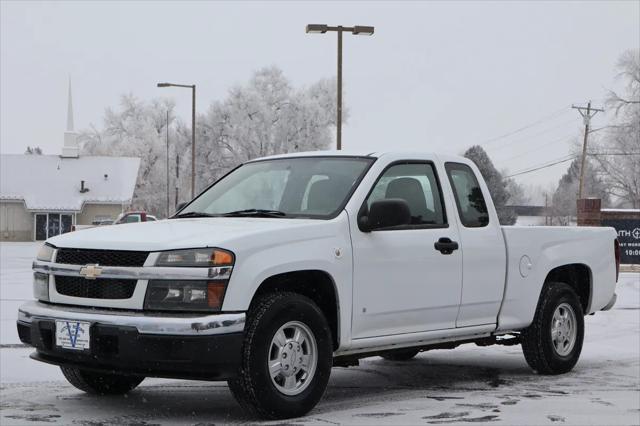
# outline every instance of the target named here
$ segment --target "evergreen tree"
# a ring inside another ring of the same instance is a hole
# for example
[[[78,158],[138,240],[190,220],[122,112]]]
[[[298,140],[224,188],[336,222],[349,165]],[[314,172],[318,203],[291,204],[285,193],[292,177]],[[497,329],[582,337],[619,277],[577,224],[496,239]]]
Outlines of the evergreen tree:
[[[488,155],[484,149],[478,145],[474,145],[465,151],[464,156],[474,162],[480,171],[487,185],[499,217],[500,223],[504,225],[513,225],[518,217],[514,210],[506,207],[511,195],[508,190],[508,180],[504,178],[500,172],[496,169]]]

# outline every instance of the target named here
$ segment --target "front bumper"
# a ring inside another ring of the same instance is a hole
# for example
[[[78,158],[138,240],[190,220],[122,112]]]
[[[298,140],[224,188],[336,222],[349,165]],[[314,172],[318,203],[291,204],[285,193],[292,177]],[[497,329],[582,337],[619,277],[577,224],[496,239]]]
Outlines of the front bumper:
[[[57,365],[73,366],[98,371],[146,376],[214,380],[222,380],[233,376],[239,366],[245,318],[245,313],[229,313],[213,315],[162,314],[87,308],[47,304],[39,302],[30,302],[20,306],[17,326],[21,341],[36,348],[32,358]],[[89,351],[78,351],[59,348],[55,343],[55,320],[91,322]]]

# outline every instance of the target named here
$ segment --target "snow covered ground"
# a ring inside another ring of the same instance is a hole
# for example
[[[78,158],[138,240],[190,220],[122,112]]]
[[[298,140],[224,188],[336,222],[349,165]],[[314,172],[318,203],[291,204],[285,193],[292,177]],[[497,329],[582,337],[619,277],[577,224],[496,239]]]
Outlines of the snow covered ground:
[[[409,362],[391,362],[376,358],[365,359],[359,367],[334,368],[325,397],[307,417],[284,422],[290,424],[456,424],[479,423],[520,425],[569,424],[640,424],[640,274],[622,274],[618,290],[618,302],[612,311],[586,317],[586,338],[580,362],[571,373],[559,376],[537,376],[527,367],[519,347],[480,347],[465,345],[453,351],[438,350],[424,353]],[[1,301],[0,356],[0,425],[48,423],[91,425],[133,424],[141,425],[246,423],[252,421],[234,401],[224,382],[207,382],[149,379],[129,395],[121,397],[96,397],[86,395],[67,384],[56,367],[29,360],[30,349],[18,347],[15,325],[17,306],[24,300],[31,298],[31,262],[39,245],[31,243],[2,243],[0,247],[0,297]]]

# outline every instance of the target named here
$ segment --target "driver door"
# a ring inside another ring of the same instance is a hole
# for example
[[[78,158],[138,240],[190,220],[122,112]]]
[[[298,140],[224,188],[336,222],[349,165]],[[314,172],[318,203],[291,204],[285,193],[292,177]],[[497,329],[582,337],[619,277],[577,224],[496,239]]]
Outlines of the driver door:
[[[448,224],[440,185],[434,164],[428,161],[394,162],[382,172],[365,201],[369,207],[376,200],[394,198],[404,199],[409,206],[412,218],[409,225],[363,232],[356,225],[352,229],[352,239],[354,258],[354,273],[352,338],[356,339],[454,328],[460,302],[462,285],[462,260],[461,249],[448,254],[435,250],[434,243],[443,238],[459,241],[456,227]]]

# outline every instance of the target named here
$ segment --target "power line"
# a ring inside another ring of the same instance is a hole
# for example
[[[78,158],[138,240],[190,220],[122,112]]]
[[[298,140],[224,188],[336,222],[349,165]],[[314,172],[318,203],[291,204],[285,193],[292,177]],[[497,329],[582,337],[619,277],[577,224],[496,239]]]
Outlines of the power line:
[[[486,149],[490,151],[500,149],[512,144],[519,143],[519,142],[528,140],[538,136],[566,126],[566,125],[571,123],[575,123],[575,119],[571,119],[563,122],[558,125],[548,128],[530,135],[525,136],[514,140],[507,140],[505,143]]]
[[[499,136],[488,139],[478,144],[479,145],[484,145],[492,143],[495,141],[500,140],[528,129],[555,117],[567,112],[567,106],[563,106],[562,108],[555,111],[550,114],[539,119],[531,123],[519,128]]]
[[[594,153],[587,153],[587,155],[592,156],[617,156],[621,155],[623,156],[640,155],[640,152],[596,152]]]
[[[575,159],[579,157],[579,155],[571,155],[568,157],[562,157],[558,160],[554,160],[550,163],[545,163],[545,164],[511,174],[512,175],[505,176],[505,178],[509,178],[520,175],[529,173],[543,169]],[[598,156],[621,155],[640,155],[640,152],[619,152],[615,153],[587,153],[587,155],[592,156]]]
[[[555,144],[562,141],[566,142],[570,142],[573,135],[573,131],[571,134],[568,134],[560,138],[558,138],[537,146],[533,149],[531,149],[516,155],[498,161],[504,162],[516,158],[535,152],[552,144]]]
[[[569,161],[573,160],[579,156],[571,155],[567,158],[563,157],[560,159],[552,161],[554,162],[544,164],[530,169],[526,169],[512,174],[505,178],[509,178],[533,172],[559,164]]]

